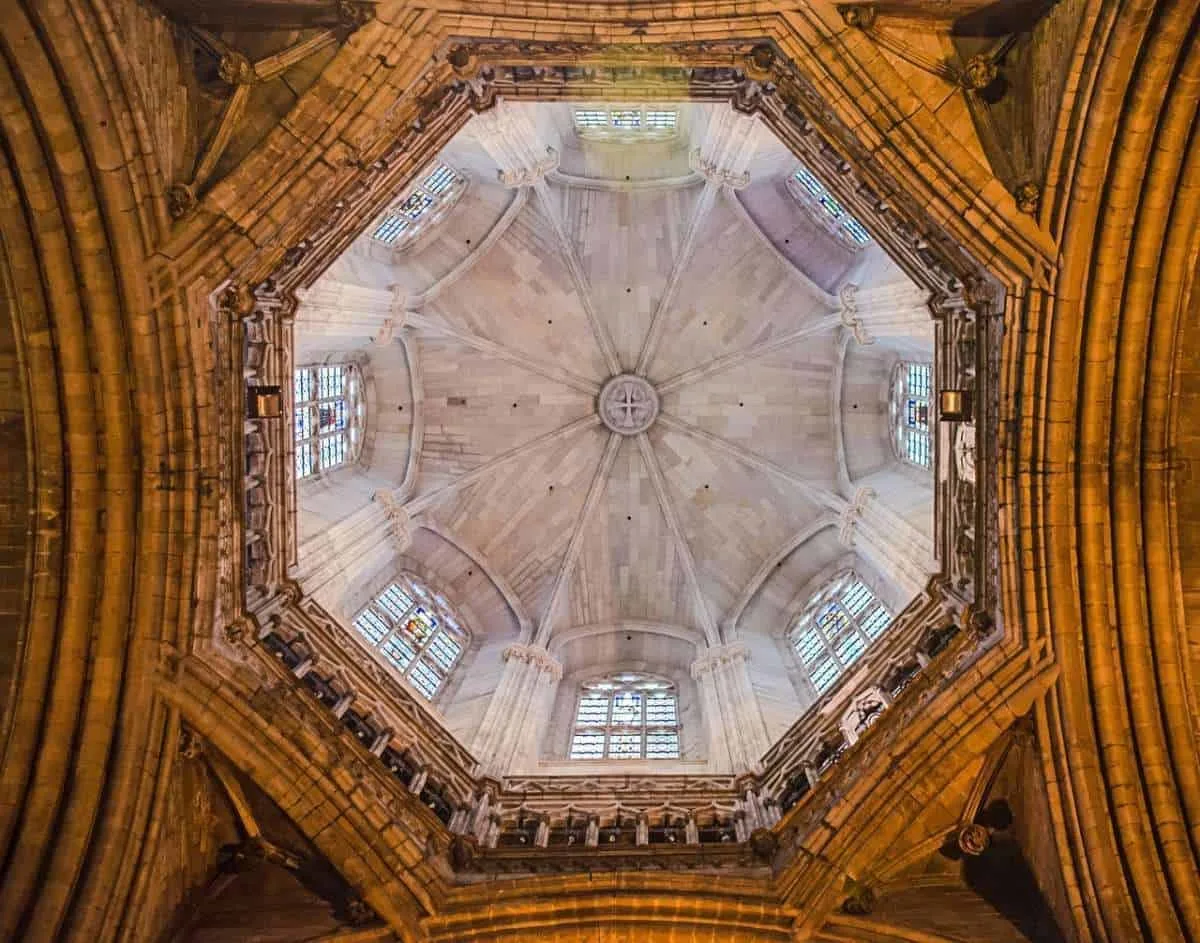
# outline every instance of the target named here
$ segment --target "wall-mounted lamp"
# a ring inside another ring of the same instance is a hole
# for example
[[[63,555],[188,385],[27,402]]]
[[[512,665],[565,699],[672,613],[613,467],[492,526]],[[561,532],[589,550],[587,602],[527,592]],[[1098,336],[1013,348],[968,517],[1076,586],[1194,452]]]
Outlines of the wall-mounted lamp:
[[[249,417],[253,419],[279,419],[282,414],[282,405],[281,388],[276,385],[253,385],[247,387],[247,412]]]
[[[959,390],[952,389],[939,391],[939,421],[970,422],[972,417],[972,398],[970,390]]]

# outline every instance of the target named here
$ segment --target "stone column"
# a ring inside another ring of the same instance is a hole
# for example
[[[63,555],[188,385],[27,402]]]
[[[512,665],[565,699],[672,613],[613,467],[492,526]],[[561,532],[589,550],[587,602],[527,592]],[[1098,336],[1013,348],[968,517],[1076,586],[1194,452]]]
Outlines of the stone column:
[[[344,611],[344,602],[352,575],[376,571],[394,555],[407,549],[409,539],[407,528],[398,528],[386,504],[377,500],[363,506],[345,518],[305,541],[298,555],[300,561],[288,574],[294,579],[329,612],[346,620],[353,618],[354,612]]]
[[[493,694],[483,721],[472,744],[472,750],[485,774],[498,776],[508,773],[518,759],[527,759],[536,755],[537,741],[544,727],[562,671],[561,665],[541,646],[514,644],[505,649],[503,655],[505,663],[500,683]]]
[[[839,539],[844,546],[854,548],[872,563],[878,573],[886,575],[897,584],[906,598],[916,597],[924,591],[930,575],[935,570],[933,540],[903,518],[877,501],[874,489],[861,486],[839,518]]]
[[[711,739],[720,741],[727,745],[730,768],[735,773],[758,771],[760,758],[770,746],[766,728],[748,673],[748,650],[744,644],[736,642],[708,650],[692,664],[692,675],[698,682],[704,699]]]
[[[476,138],[497,164],[500,182],[509,187],[531,186],[542,180],[546,174],[558,166],[558,153],[538,132],[525,110],[508,103],[501,102],[494,108],[475,116],[471,126]]]

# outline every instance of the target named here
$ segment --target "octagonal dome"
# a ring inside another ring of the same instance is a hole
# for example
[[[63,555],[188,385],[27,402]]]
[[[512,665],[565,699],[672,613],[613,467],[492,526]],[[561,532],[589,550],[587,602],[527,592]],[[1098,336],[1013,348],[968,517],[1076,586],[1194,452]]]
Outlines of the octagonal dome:
[[[630,106],[506,103],[476,118],[302,298],[295,329],[295,365],[357,364],[365,417],[360,454],[298,481],[298,580],[347,625],[398,572],[414,574],[454,604],[465,626],[464,652],[433,697],[433,707],[464,744],[481,751],[513,645],[545,651],[563,680],[548,695],[542,717],[498,763],[500,771],[575,772],[590,766],[567,759],[578,684],[617,671],[651,672],[677,686],[682,735],[676,760],[640,760],[656,769],[729,769],[738,765],[723,730],[748,724],[759,752],[819,697],[789,634],[807,601],[834,575],[852,568],[891,613],[901,610],[934,569],[932,473],[906,457],[895,430],[896,375],[904,364],[932,361],[933,327],[920,292],[830,196],[813,187],[808,170],[754,118],[725,106],[671,103]],[[692,677],[698,658],[735,645],[744,653],[750,685],[737,718],[721,717]]]

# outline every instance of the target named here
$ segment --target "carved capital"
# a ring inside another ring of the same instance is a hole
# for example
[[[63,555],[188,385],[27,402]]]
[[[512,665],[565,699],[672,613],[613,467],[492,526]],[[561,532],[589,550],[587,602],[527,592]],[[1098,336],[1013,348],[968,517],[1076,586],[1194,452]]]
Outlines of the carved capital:
[[[562,676],[562,665],[544,647],[516,643],[504,648],[503,657],[505,661],[515,658],[536,668],[539,672],[549,674],[554,681],[560,680]]]
[[[838,291],[839,307],[838,313],[843,325],[851,331],[856,342],[863,347],[874,343],[875,339],[866,328],[859,316],[859,311],[857,301],[858,286],[852,283],[847,283]]]
[[[412,519],[407,507],[396,498],[394,492],[389,489],[382,489],[374,492],[373,499],[383,507],[391,526],[393,540],[397,553],[405,553],[411,545],[412,539]]]
[[[529,166],[500,171],[498,177],[500,181],[505,187],[514,188],[525,186],[531,186],[546,176],[545,175],[558,167],[559,163],[559,153],[553,148],[548,146],[546,156]]]
[[[728,186],[735,190],[745,188],[750,182],[750,177],[748,173],[744,172],[739,173],[720,167],[716,161],[703,159],[700,152],[698,148],[691,152],[689,159],[689,167],[706,179],[720,185]]]
[[[841,545],[853,548],[857,526],[867,505],[876,495],[874,489],[865,486],[858,489],[853,498],[841,512],[838,519],[838,537]]]
[[[744,662],[749,659],[749,651],[744,642],[735,642],[707,649],[703,655],[695,660],[691,666],[691,674],[693,678],[698,679],[703,675],[712,672],[723,665],[740,661]]]

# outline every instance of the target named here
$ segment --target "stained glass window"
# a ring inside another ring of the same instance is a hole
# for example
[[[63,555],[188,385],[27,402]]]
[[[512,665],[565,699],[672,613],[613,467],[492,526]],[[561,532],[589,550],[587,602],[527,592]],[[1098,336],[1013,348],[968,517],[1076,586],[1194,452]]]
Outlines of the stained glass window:
[[[296,478],[300,479],[349,463],[356,458],[360,450],[364,408],[361,378],[354,364],[330,364],[299,367],[294,372],[293,405]]]
[[[679,730],[676,692],[671,682],[634,672],[621,672],[582,685],[570,751],[570,759],[675,759],[679,757]]]
[[[932,391],[932,365],[928,363],[906,363],[898,364],[894,377],[892,410],[894,427],[894,439],[898,455],[906,462],[924,468],[932,467],[931,409]]]
[[[674,137],[678,128],[678,109],[656,105],[638,105],[577,107],[574,112],[576,132],[584,139],[632,142],[650,140],[666,140]]]
[[[427,699],[432,700],[459,661],[469,639],[443,596],[431,592],[411,574],[403,574],[374,597],[353,620],[354,627],[366,642],[375,649],[386,664],[405,677],[413,687]]]
[[[372,233],[373,239],[395,248],[400,248],[412,242],[420,232],[444,216],[456,202],[465,188],[466,179],[446,165],[439,163],[430,172],[423,176],[389,209],[378,223]]]
[[[871,242],[869,234],[859,221],[849,213],[816,176],[807,167],[801,166],[795,172],[789,185],[792,194],[809,209],[812,216],[824,228],[852,248],[859,249]]]
[[[816,594],[794,626],[790,634],[792,645],[811,681],[819,693],[827,692],[847,668],[854,664],[891,623],[891,615],[863,580],[852,571],[847,570],[839,574]]]

